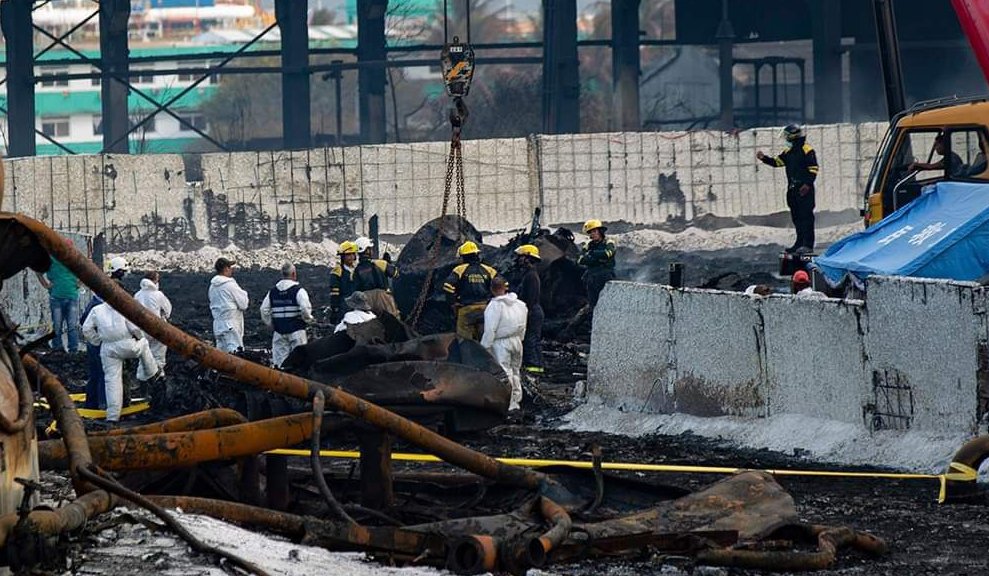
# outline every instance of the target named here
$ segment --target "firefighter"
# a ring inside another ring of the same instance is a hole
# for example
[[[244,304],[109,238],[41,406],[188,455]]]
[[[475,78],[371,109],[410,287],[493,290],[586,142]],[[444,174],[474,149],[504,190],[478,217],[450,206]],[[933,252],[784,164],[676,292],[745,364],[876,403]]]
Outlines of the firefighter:
[[[463,338],[479,341],[483,332],[484,312],[491,295],[491,282],[497,275],[497,270],[481,262],[480,251],[476,243],[467,240],[457,251],[463,262],[453,269],[443,285],[443,289],[455,313],[457,335]]]
[[[815,151],[806,141],[806,135],[801,127],[792,124],[785,127],[781,134],[786,142],[786,148],[777,156],[767,156],[761,150],[756,153],[757,159],[767,165],[774,167],[785,167],[787,182],[786,200],[796,232],[796,239],[793,245],[784,251],[791,253],[807,253],[813,251],[815,240],[814,222],[815,196],[815,181],[819,171],[819,167]]]
[[[272,344],[272,364],[279,368],[293,349],[307,343],[306,326],[315,322],[312,313],[312,307],[308,293],[298,282],[296,267],[290,263],[285,263],[281,269],[282,279],[270,290],[263,300],[259,310],[263,322],[273,329]]]
[[[517,294],[519,298],[526,304],[528,312],[525,335],[523,341],[522,368],[527,374],[538,375],[544,373],[541,343],[541,335],[542,327],[545,317],[541,302],[541,282],[537,268],[541,259],[538,247],[530,244],[526,244],[516,248],[517,263],[523,274]]]
[[[349,240],[340,244],[338,251],[338,264],[331,270],[330,289],[331,322],[335,324],[339,322],[348,309],[345,299],[355,291],[354,271],[358,254],[357,244]]]
[[[380,314],[385,311],[398,319],[399,313],[394,298],[391,293],[391,281],[399,275],[398,268],[386,260],[374,259],[372,251],[374,244],[372,240],[366,237],[359,237],[355,242],[359,256],[353,275],[355,290],[363,292],[373,312]]]
[[[614,242],[606,237],[607,229],[600,220],[592,219],[584,223],[583,230],[590,238],[582,247],[582,252],[577,263],[585,268],[583,279],[590,308],[595,308],[600,294],[607,282],[615,278],[615,257],[616,247]]]

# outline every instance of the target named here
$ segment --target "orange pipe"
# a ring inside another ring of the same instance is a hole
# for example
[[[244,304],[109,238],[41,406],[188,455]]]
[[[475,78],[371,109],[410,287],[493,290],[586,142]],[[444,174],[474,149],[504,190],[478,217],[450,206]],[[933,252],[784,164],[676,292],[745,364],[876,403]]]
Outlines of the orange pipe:
[[[308,400],[316,389],[324,391],[327,405],[404,439],[454,465],[499,482],[529,489],[557,488],[556,483],[544,474],[533,470],[506,465],[488,456],[465,447],[392,412],[337,388],[258,365],[219,350],[191,336],[150,313],[67,241],[42,223],[23,214],[11,215],[0,215],[0,219],[14,220],[35,234],[42,246],[105,301],[153,338],[163,343],[171,350],[202,365],[216,370],[236,380],[274,392]]]
[[[233,425],[247,423],[247,418],[235,410],[227,408],[219,408],[186,415],[167,420],[134,427],[113,429],[106,431],[90,432],[88,436],[115,436],[131,434],[156,434],[210,429]]]
[[[55,510],[33,510],[28,515],[27,520],[29,533],[51,536],[76,530],[85,525],[88,520],[113,508],[118,501],[115,497],[102,490],[94,490]],[[19,519],[17,513],[11,513],[0,517],[0,547],[5,547],[12,531]]]
[[[205,462],[233,459],[262,453],[270,450],[293,446],[309,439],[312,433],[312,417],[308,413],[257,421],[215,429],[157,434],[139,434],[93,437],[89,438],[88,446],[96,463],[105,469],[117,471],[166,469],[190,466]],[[59,442],[39,442],[39,459],[42,469],[57,469],[65,466],[66,452]]]

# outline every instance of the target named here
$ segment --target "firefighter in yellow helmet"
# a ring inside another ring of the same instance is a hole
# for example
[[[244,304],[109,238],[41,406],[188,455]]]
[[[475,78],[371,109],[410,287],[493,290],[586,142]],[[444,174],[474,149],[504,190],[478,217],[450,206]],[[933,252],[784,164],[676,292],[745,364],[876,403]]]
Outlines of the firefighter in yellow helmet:
[[[354,272],[358,255],[357,245],[351,241],[345,241],[338,247],[338,263],[331,271],[330,286],[331,323],[338,323],[349,309],[345,301],[355,290]]]
[[[592,309],[596,306],[600,294],[607,282],[615,278],[615,257],[616,247],[614,242],[606,237],[607,229],[600,220],[590,219],[584,225],[583,230],[590,238],[582,247],[582,251],[577,263],[585,268],[583,279],[589,304]]]
[[[544,310],[541,305],[541,281],[537,267],[542,260],[537,246],[530,244],[524,244],[514,250],[517,257],[517,267],[522,271],[522,275],[517,292],[518,296],[527,306],[527,317],[526,330],[523,341],[522,369],[530,375],[538,375],[544,373],[541,342],[542,328],[545,318]]]
[[[358,260],[353,273],[355,290],[363,292],[369,303],[372,312],[378,315],[385,312],[399,318],[399,312],[391,292],[391,281],[399,275],[397,267],[388,261],[381,259],[375,259],[373,255],[374,242],[368,237],[358,237],[355,242],[358,253]]]
[[[443,289],[455,313],[457,334],[461,337],[479,341],[483,333],[484,311],[491,297],[491,282],[498,274],[495,269],[481,262],[480,250],[475,242],[465,241],[457,251],[463,262],[452,270],[443,285]]]

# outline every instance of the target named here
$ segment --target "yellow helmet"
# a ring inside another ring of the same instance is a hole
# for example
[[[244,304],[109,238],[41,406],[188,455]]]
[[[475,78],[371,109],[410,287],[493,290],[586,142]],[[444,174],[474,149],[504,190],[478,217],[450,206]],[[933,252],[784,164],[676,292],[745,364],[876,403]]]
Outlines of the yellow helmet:
[[[352,241],[345,241],[339,245],[338,252],[339,255],[350,254],[358,254],[358,249],[357,244]]]
[[[586,221],[583,227],[583,232],[586,234],[595,229],[602,229],[602,232],[606,231],[607,229],[600,220],[594,219]]]
[[[477,244],[471,241],[466,241],[459,247],[458,252],[458,256],[465,256],[480,253],[479,246],[478,248]]]
[[[528,256],[538,260],[541,260],[538,247],[530,244],[524,244],[515,249],[514,253],[518,255]]]

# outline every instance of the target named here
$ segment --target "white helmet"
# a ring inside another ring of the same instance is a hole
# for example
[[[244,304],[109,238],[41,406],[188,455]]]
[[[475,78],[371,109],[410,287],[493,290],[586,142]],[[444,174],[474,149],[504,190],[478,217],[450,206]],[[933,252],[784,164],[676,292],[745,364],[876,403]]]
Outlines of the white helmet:
[[[122,257],[118,256],[111,259],[109,263],[109,270],[111,273],[123,270],[126,272],[128,268],[128,262]]]
[[[357,247],[359,253],[362,253],[366,250],[374,246],[374,242],[370,238],[362,236],[356,239],[355,243]]]

